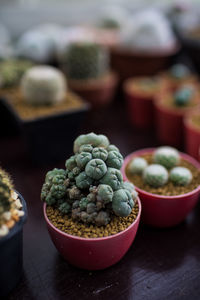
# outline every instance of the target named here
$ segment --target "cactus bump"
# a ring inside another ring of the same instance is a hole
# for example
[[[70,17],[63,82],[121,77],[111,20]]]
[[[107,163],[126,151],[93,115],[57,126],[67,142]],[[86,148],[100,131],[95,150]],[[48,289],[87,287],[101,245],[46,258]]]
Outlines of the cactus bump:
[[[135,157],[130,163],[129,166],[129,170],[131,174],[142,174],[144,170],[147,166],[148,165],[147,161],[143,158],[139,157]]]
[[[176,185],[183,186],[185,186],[189,184],[192,180],[192,174],[190,170],[184,167],[174,167],[170,172],[169,178],[172,183]]]
[[[145,183],[155,188],[164,186],[167,183],[168,179],[168,173],[166,169],[166,168],[161,165],[157,164],[154,164],[147,166],[143,173],[143,178]]]
[[[164,147],[160,147],[154,152],[153,157],[154,163],[162,165],[166,168],[169,169],[176,166],[179,162],[180,161],[180,157],[179,153],[175,148],[168,146],[162,146]]]
[[[21,89],[24,100],[28,103],[35,106],[42,105],[50,105],[57,104],[64,100],[66,93],[66,81],[64,76],[62,72],[55,68],[50,66],[43,65],[39,65],[31,68],[27,70],[23,77],[21,81]]]
[[[131,183],[124,182],[120,170],[123,163],[123,159],[117,147],[111,144],[105,135],[98,135],[94,133],[80,135],[74,142],[74,155],[67,159],[65,165],[66,169],[55,169],[47,173],[42,189],[41,195],[41,199],[49,205],[53,205],[59,209],[63,214],[67,214],[75,220],[89,224],[94,224],[98,226],[106,225],[110,222],[113,215],[124,217],[128,216],[131,212],[137,197],[137,193]]]

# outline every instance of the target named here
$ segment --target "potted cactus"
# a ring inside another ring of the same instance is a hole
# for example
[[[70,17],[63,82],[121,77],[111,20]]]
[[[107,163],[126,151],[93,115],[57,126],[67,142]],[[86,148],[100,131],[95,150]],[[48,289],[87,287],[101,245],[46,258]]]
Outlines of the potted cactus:
[[[200,105],[199,91],[199,87],[197,83],[192,83],[188,84],[184,84],[174,91],[171,91],[166,89],[159,93],[156,98],[155,102],[156,128],[157,135],[160,141],[163,143],[178,147],[183,144],[183,121],[184,117],[193,110],[197,109]]]
[[[16,87],[19,83],[21,78],[26,70],[30,68],[33,64],[31,62],[27,60],[13,59],[7,59],[7,60],[0,62],[0,116],[1,116],[0,120],[1,128],[3,128],[3,132],[2,130],[0,131],[1,135],[7,135],[19,133],[16,127],[16,122],[14,122],[12,115],[7,110],[3,104],[1,100],[5,98],[6,96],[12,94],[14,97]]]
[[[44,203],[44,214],[48,229],[53,242],[58,250],[65,259],[74,265],[86,269],[102,269],[110,266],[119,261],[125,254],[135,238],[139,222],[141,210],[140,201],[132,184],[123,181],[120,169],[124,160],[117,147],[110,144],[107,136],[90,133],[81,135],[74,141],[74,155],[67,159],[65,165],[66,169],[54,169],[46,174],[46,178],[41,191],[41,198]]]
[[[185,117],[184,120],[184,138],[186,150],[187,153],[192,156],[196,159],[199,160],[200,154],[199,150],[200,148],[200,111],[198,110],[199,111],[192,112]]]
[[[4,170],[0,169],[0,254],[0,263],[1,267],[0,276],[1,283],[0,290],[0,296],[3,300],[8,294],[17,284],[22,274],[22,240],[23,226],[25,222],[27,217],[26,204],[22,196],[15,191],[11,180],[8,174]]]
[[[149,76],[154,75],[158,72],[166,68],[170,62],[170,60],[179,50],[179,46],[176,41],[169,24],[165,17],[159,11],[150,9],[142,12],[135,13],[126,23],[120,32],[120,36],[118,45],[112,49],[111,60],[112,67],[120,74],[120,79],[123,81],[128,78],[135,76]]]
[[[11,112],[19,127],[22,128],[23,133],[33,159],[39,162],[44,162],[61,159],[66,151],[70,151],[70,143],[72,143],[74,138],[74,134],[76,135],[80,124],[85,114],[89,107],[81,98],[70,92],[67,88],[67,83],[64,74],[56,68],[44,65],[31,67],[26,71],[21,79],[20,86],[16,88],[14,95],[10,94],[4,102],[4,105],[10,113]],[[69,128],[71,130],[63,130]]]
[[[66,74],[68,81],[69,87],[74,91],[80,95],[90,103],[91,103],[92,107],[97,108],[102,107],[109,104],[113,98],[116,87],[117,81],[116,73],[110,72],[109,65],[109,59],[108,50],[104,47],[96,43],[92,42],[84,41],[85,42],[78,41],[70,44],[65,50],[62,56],[61,65]]]
[[[132,153],[126,157],[122,169],[124,179],[134,183],[141,200],[143,209],[143,215],[142,215],[144,222],[150,225],[158,227],[169,227],[174,226],[182,222],[194,207],[198,200],[200,192],[200,164],[191,157],[183,153],[178,152],[176,149],[168,146],[164,146],[156,149],[144,149]]]
[[[127,110],[129,117],[130,123],[138,127],[138,128],[147,129],[153,126],[154,120],[154,100],[158,93],[160,89],[160,82],[158,78],[154,77],[137,77],[128,79],[124,82],[123,89],[124,93],[127,104]]]
[[[162,84],[163,86],[163,84],[172,91],[176,91],[178,88],[185,84],[194,84],[198,82],[197,76],[193,74],[192,73],[190,69],[185,65],[180,63],[172,65],[167,71],[161,73],[160,76],[160,80]]]

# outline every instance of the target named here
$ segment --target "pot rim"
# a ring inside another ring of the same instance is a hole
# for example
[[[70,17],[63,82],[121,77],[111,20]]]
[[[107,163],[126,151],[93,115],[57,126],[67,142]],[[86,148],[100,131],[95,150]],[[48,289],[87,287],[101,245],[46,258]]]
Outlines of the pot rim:
[[[76,92],[79,91],[94,91],[101,88],[101,89],[108,85],[111,87],[116,85],[118,81],[118,75],[115,71],[109,70],[107,74],[105,76],[98,78],[89,80],[73,79],[68,79],[68,84],[70,88]]]
[[[136,186],[135,187],[137,191],[141,194],[152,197],[167,200],[171,200],[183,198],[190,196],[196,193],[196,192],[200,192],[200,184],[198,187],[191,191],[187,193],[179,195],[169,196],[160,195],[151,193],[141,189]],[[121,169],[123,175],[126,181],[129,181],[125,171],[127,165],[132,158],[138,155],[144,154],[147,153],[151,153],[157,149],[158,148],[145,148],[133,152],[128,155],[125,157],[123,165]],[[180,156],[192,164],[193,164],[193,166],[200,170],[200,163],[192,157],[185,153],[181,152],[179,152]]]
[[[139,198],[140,197],[137,197],[137,201],[139,208],[139,210],[136,218],[132,224],[124,230],[116,234],[105,237],[93,238],[84,238],[76,236],[71,235],[62,231],[54,226],[50,221],[47,216],[46,212],[46,208],[47,204],[45,202],[43,205],[43,212],[45,219],[46,223],[55,231],[63,236],[76,240],[78,240],[88,242],[98,242],[112,239],[121,235],[129,230],[133,227],[139,222],[141,214],[142,208],[141,202]]]
[[[11,229],[7,235],[1,238],[0,239],[0,245],[7,241],[9,239],[10,239],[19,232],[22,228],[27,219],[27,206],[25,201],[21,194],[17,191],[15,189],[15,191],[18,195],[21,203],[22,203],[24,214],[25,215],[19,218],[21,219],[17,222],[16,223]]]

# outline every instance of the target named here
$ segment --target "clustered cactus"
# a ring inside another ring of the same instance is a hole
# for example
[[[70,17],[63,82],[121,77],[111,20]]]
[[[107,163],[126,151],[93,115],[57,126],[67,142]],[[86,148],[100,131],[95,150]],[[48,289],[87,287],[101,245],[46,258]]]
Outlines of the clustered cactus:
[[[53,67],[44,65],[35,66],[27,70],[23,77],[21,81],[21,89],[24,100],[28,103],[32,105],[50,105],[60,103],[64,98],[66,94],[66,81],[64,76],[61,71]]]
[[[188,168],[182,167],[178,167],[180,160],[180,156],[178,151],[174,148],[167,146],[163,146],[155,150],[153,154],[153,164],[148,165],[147,161],[144,158],[138,157],[133,158],[128,167],[129,172],[133,175],[136,174],[142,176],[145,183],[151,186],[156,188],[164,186],[169,180],[175,185],[183,186],[187,185],[191,182],[192,178],[192,174]]]
[[[25,213],[21,210],[22,206],[20,200],[18,199],[18,195],[14,192],[12,183],[7,173],[1,169],[0,170],[0,238],[5,235],[8,234],[10,228],[12,228],[17,220]]]
[[[174,65],[170,68],[169,73],[172,78],[180,80],[183,79],[187,78],[191,73],[189,68],[186,66],[182,64],[176,64]]]
[[[69,79],[78,80],[83,80],[96,79],[104,75],[108,72],[109,68],[109,58],[107,49],[102,46],[95,43],[89,42],[77,42],[71,44],[66,50],[66,56],[63,57],[63,63],[66,63],[66,74]]]
[[[190,86],[186,86],[184,87],[180,88],[182,89],[177,90],[174,96],[174,101],[175,105],[180,106],[184,106],[188,105],[191,100],[192,97],[194,93],[194,91]]]
[[[28,70],[32,65],[32,63],[31,62],[26,60],[10,59],[11,60],[6,60],[0,63],[0,87],[4,88],[13,87],[17,85],[20,81],[21,78],[27,69]]]
[[[124,182],[120,170],[123,162],[123,158],[116,146],[110,144],[108,138],[103,135],[97,135],[92,133],[81,135],[74,141],[74,155],[65,161],[66,170],[62,169],[54,169],[46,174],[45,182],[42,188],[41,195],[41,199],[49,205],[55,205],[64,214],[69,214],[74,220],[95,224],[99,226],[108,224],[114,214],[118,216],[125,217],[130,214],[134,205],[137,194],[132,184],[128,182]]]

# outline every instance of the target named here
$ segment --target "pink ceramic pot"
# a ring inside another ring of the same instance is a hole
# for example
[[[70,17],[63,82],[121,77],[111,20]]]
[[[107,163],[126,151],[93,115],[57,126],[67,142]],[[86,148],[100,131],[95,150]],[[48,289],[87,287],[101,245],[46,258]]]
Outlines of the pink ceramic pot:
[[[183,221],[192,209],[193,209],[199,198],[200,192],[200,185],[196,189],[188,193],[182,195],[172,196],[163,196],[150,193],[135,187],[138,193],[141,200],[143,210],[142,214],[142,218],[145,223],[157,227],[169,227],[174,226],[178,224]],[[137,151],[132,153],[125,158],[124,163],[121,170],[124,178],[124,180],[128,180],[126,173],[126,167],[130,161],[136,156],[139,156],[146,153],[152,153],[155,149],[151,148]],[[196,160],[184,153],[180,153],[181,157],[191,163],[197,168],[200,169],[200,164]]]
[[[89,270],[95,270],[104,269],[118,262],[125,254],[128,250],[135,238],[137,231],[140,219],[141,211],[141,203],[138,197],[139,212],[137,217],[135,221],[125,230],[117,234],[108,237],[98,238],[82,238],[75,236],[70,235],[63,232],[58,229],[51,223],[47,217],[46,212],[46,204],[44,204],[43,210],[49,233],[54,244],[57,249],[64,258],[70,263],[77,267]]]
[[[153,102],[154,98],[153,93],[148,95],[146,94],[143,95],[135,92],[131,89],[131,85],[133,81],[133,77],[124,82],[123,89],[127,106],[127,110],[129,118],[131,124],[139,128],[144,129],[148,129],[148,128],[153,126],[154,120],[154,106]]]
[[[192,124],[191,117],[194,115],[192,114],[190,115],[188,115],[184,120],[184,134],[186,151],[188,154],[192,156],[198,160],[200,160],[200,129],[199,129]]]

